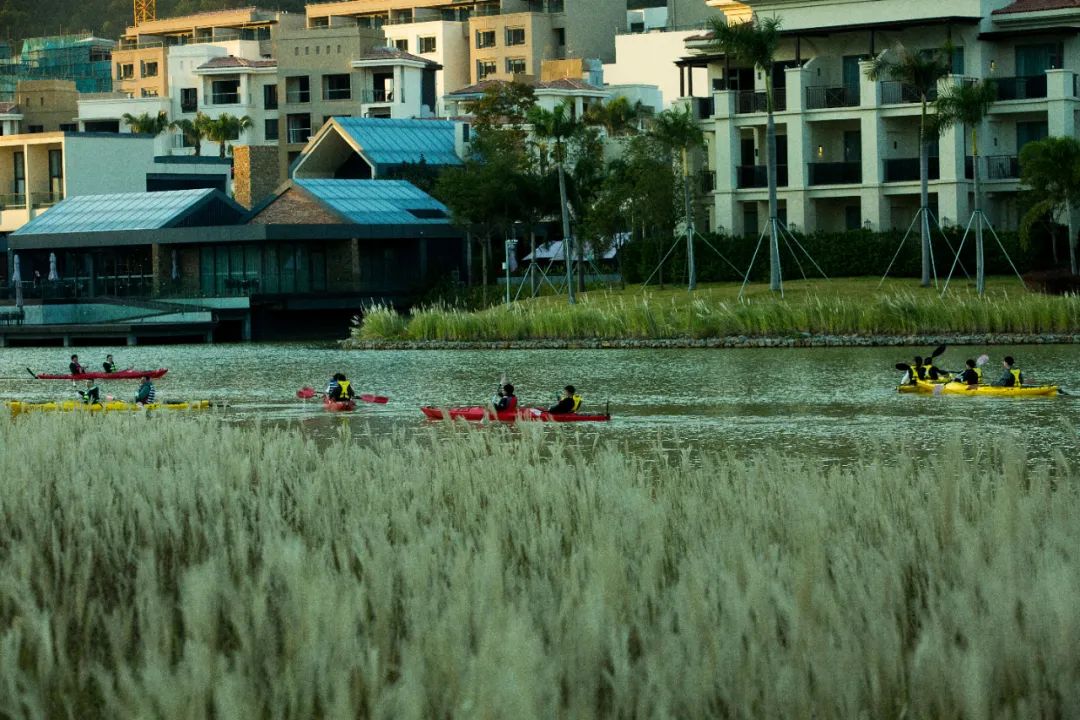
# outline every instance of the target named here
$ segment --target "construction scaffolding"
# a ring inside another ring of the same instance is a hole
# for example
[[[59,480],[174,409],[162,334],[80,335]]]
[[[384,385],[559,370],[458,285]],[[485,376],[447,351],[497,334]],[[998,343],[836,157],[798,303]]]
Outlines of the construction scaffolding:
[[[0,56],[0,95],[14,93],[19,82],[25,80],[73,80],[79,93],[108,92],[112,91],[112,78],[111,57],[115,42],[85,34],[28,38],[23,41],[21,52],[17,57],[4,59]]]

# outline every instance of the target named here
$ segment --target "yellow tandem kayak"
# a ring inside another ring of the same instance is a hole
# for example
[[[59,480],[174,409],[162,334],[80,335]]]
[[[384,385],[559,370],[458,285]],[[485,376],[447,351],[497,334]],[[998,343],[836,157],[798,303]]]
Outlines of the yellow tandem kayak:
[[[941,395],[1016,397],[1052,397],[1057,395],[1059,388],[1055,385],[1010,387],[1000,387],[988,385],[969,386],[963,383],[957,382],[936,383],[920,380],[914,385],[900,385],[897,390],[902,393],[911,393]]]
[[[87,412],[136,411],[141,409],[154,410],[185,410],[192,411],[209,409],[211,405],[209,400],[155,403],[144,406],[122,401],[110,401],[103,403],[87,404],[72,400],[55,402],[33,402],[9,401],[5,402],[13,415],[29,412]]]

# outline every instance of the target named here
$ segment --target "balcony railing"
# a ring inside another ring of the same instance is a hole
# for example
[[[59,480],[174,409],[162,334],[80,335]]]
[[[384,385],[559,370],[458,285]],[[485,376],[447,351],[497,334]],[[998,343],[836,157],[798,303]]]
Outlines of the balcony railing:
[[[919,158],[903,158],[885,159],[884,164],[884,179],[885,183],[916,181],[920,180]],[[928,180],[936,180],[940,179],[940,165],[938,157],[928,157]]]
[[[381,89],[365,89],[361,91],[361,103],[383,103],[392,102],[394,97],[393,90]]]
[[[1005,180],[1018,179],[1020,175],[1018,156],[1002,155],[995,156],[983,156],[979,158],[984,167],[980,177],[984,180]],[[965,160],[965,178],[970,180],[974,178],[973,167],[973,157],[967,156]]]
[[[324,91],[324,100],[330,101],[339,100],[347,100],[351,99],[351,88],[345,87],[347,88],[329,88]]]
[[[10,194],[0,194],[0,209],[6,209],[25,208],[26,204],[26,195],[21,193],[14,193]]]
[[[63,191],[59,192],[30,192],[30,198],[31,206],[36,208],[41,207],[45,207],[53,205],[61,201],[64,196]]]
[[[840,86],[812,86],[806,88],[806,97],[807,109],[815,109],[853,107],[860,105],[860,93],[858,85],[844,85]]]
[[[861,162],[833,162],[831,163],[808,163],[810,186],[840,184],[856,184],[862,182]]]
[[[761,165],[742,165],[737,167],[737,188],[742,189],[767,187],[767,166]],[[777,187],[784,187],[788,186],[788,166],[784,164],[777,164]]]
[[[713,192],[716,187],[716,175],[714,171],[710,170],[702,170],[700,174],[700,191],[705,194]]]
[[[240,100],[240,95],[236,92],[226,92],[222,93],[212,93],[211,98],[211,104],[216,105],[220,105],[239,104]]]
[[[749,91],[738,92],[738,96],[736,112],[740,114],[758,113],[767,111],[767,97],[765,92]],[[773,94],[774,108],[774,112],[783,112],[786,108],[786,100],[783,88],[778,89],[774,88]]]
[[[994,78],[994,82],[997,89],[997,100],[1019,100],[1047,98],[1047,85],[1046,74],[1034,76]]]
[[[286,102],[290,104],[306,103],[310,102],[310,90],[287,90],[286,95]]]
[[[882,105],[902,104],[921,103],[921,96],[915,87],[898,81],[883,81],[881,84],[881,101]],[[936,99],[938,93],[936,87],[932,87],[927,95],[927,100],[930,101]]]
[[[311,134],[311,129],[308,127],[299,128],[293,127],[287,129],[287,139],[290,144],[303,143],[307,142]]]

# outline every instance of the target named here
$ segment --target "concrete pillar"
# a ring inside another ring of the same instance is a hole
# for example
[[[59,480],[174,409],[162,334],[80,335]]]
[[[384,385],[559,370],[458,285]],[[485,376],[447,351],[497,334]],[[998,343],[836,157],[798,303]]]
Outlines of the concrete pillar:
[[[1054,137],[1075,136],[1076,124],[1073,110],[1075,86],[1075,75],[1071,70],[1058,69],[1046,70],[1047,86],[1047,110],[1049,135]]]
[[[794,67],[785,69],[786,95],[786,107],[787,111],[801,113],[804,107],[805,91],[805,79],[806,75],[803,67]]]
[[[159,243],[151,243],[151,250],[152,255],[151,260],[152,288],[152,294],[154,298],[160,296],[161,286],[163,255],[163,251]]]
[[[72,339],[70,335],[64,335],[62,338],[63,347],[72,347]]]
[[[402,66],[394,66],[393,71],[393,78],[394,86],[393,90],[394,94],[394,102],[399,104],[404,102],[404,89]]]
[[[883,168],[883,149],[886,145],[884,126],[879,120],[876,113],[864,113],[860,121],[860,129],[862,160],[861,209],[863,223],[870,221],[873,230],[881,230],[886,213],[881,191]]]
[[[880,106],[880,82],[868,79],[867,74],[873,63],[868,60],[859,62],[860,86],[860,107],[867,108],[875,108]]]

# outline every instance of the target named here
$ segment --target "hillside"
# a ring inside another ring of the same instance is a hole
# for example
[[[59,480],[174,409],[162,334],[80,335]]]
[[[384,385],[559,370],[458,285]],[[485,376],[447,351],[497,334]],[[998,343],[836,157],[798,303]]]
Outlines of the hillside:
[[[117,39],[132,22],[132,0],[4,0],[0,0],[0,40],[12,41],[13,51],[18,52],[20,40],[26,37],[88,31],[105,38]],[[259,4],[262,8],[303,12],[304,0],[271,0],[265,3],[253,0],[157,0],[157,17],[166,17],[188,13]]]

